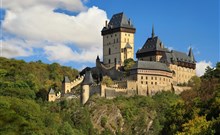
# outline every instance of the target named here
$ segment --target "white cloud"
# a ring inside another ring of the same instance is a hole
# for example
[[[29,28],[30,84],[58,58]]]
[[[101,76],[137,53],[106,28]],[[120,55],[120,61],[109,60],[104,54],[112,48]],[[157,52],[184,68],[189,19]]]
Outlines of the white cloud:
[[[73,61],[78,62],[94,62],[96,58],[97,54],[94,53],[97,52],[101,53],[101,50],[94,48],[93,48],[90,50],[84,50],[84,49],[79,51],[79,52],[74,51],[69,47],[65,45],[57,45],[55,46],[45,46],[44,49],[47,56],[49,60],[54,61],[58,61],[62,63],[63,62]]]
[[[62,8],[73,11],[81,11],[86,9],[86,8],[81,1],[82,0],[30,0],[26,1],[10,0],[2,0],[3,9],[4,8],[5,8],[9,10],[19,12],[26,9],[31,8],[35,6],[46,6],[51,9],[52,8]]]
[[[206,62],[204,59],[203,61],[197,62],[196,65],[196,72],[197,76],[202,76],[205,72],[205,70],[207,66],[212,67],[212,63],[209,61]]]
[[[84,6],[82,1],[78,0],[37,0],[21,1],[13,0],[9,2],[8,0],[3,0],[3,6],[6,10],[6,15],[2,25],[5,35],[10,34],[15,35],[13,40],[24,40],[24,44],[16,44],[16,47],[21,49],[16,51],[24,51],[21,53],[17,53],[17,55],[11,54],[9,53],[13,51],[12,47],[7,47],[8,51],[2,54],[6,57],[10,57],[23,56],[28,56],[33,53],[23,53],[34,48],[39,48],[44,50],[49,60],[58,60],[61,62],[75,61],[80,62],[91,61],[91,59],[96,57],[97,54],[101,55],[102,49],[102,38],[100,32],[102,28],[107,17],[106,12],[96,7],[86,8],[88,7]],[[55,8],[63,8],[65,9],[80,12],[75,16],[70,16],[65,14],[54,12]],[[6,40],[2,42],[4,42],[5,46],[10,46],[14,45]],[[73,48],[78,48],[76,49],[80,51],[71,50],[72,47],[68,47],[66,44],[74,46]],[[54,51],[59,48],[62,48],[58,51]],[[72,57],[77,57],[81,59],[71,58]],[[4,47],[4,51],[7,49]],[[62,53],[62,55],[58,54]]]
[[[1,55],[5,57],[10,58],[21,56],[28,56],[32,55],[33,51],[32,52],[32,48],[30,48],[26,47],[24,42],[21,40],[9,40],[6,42],[2,42],[1,47],[2,54]]]

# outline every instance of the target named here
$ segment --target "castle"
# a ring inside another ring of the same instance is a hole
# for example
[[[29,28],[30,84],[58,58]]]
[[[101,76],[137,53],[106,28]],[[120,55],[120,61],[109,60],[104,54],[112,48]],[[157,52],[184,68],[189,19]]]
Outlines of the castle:
[[[64,77],[62,93],[61,95],[71,92],[72,88],[80,84],[81,84],[82,88],[81,95],[81,100],[82,104],[85,104],[89,98],[91,96],[96,93],[100,94],[101,97],[113,98],[119,95],[129,96],[136,95],[152,95],[159,91],[166,91],[171,90],[177,93],[185,89],[189,89],[186,87],[179,87],[180,83],[181,84],[187,83],[191,78],[191,77],[196,75],[195,71],[196,63],[191,47],[188,54],[185,53],[167,49],[159,38],[154,32],[154,28],[152,28],[152,32],[151,37],[147,39],[142,48],[137,51],[136,54],[137,62],[136,60],[134,64],[129,71],[129,75],[125,76],[123,69],[124,64],[125,60],[134,58],[134,35],[136,30],[130,19],[127,19],[124,13],[119,13],[112,16],[110,22],[105,21],[105,25],[101,32],[103,39],[103,63],[100,59],[98,55],[96,61],[96,66],[92,68],[86,68],[90,70],[88,71],[84,70],[80,73],[83,75],[73,82],[69,81],[68,77]],[[102,83],[103,76],[109,76],[114,82],[114,84],[108,85]]]

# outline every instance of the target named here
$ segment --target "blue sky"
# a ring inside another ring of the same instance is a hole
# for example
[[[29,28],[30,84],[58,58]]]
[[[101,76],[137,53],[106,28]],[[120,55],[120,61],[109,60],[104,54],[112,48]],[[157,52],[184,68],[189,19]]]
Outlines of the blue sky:
[[[57,62],[63,65],[70,66],[79,69],[88,66],[94,66],[96,55],[101,55],[102,46],[101,29],[104,25],[104,20],[111,18],[113,14],[120,12],[124,12],[129,19],[130,17],[136,29],[135,40],[135,52],[140,48],[151,34],[152,25],[154,25],[155,33],[163,42],[167,47],[184,52],[188,52],[189,45],[193,48],[194,54],[199,66],[210,65],[214,66],[217,61],[220,61],[219,37],[219,15],[220,13],[218,0],[177,0],[141,0],[137,1],[131,0],[67,0],[61,4],[55,1],[54,3],[43,2],[39,2],[35,0],[31,0],[29,4],[13,1],[17,4],[12,5],[8,2],[3,3],[3,9],[6,14],[3,17],[3,24],[1,28],[3,32],[3,56],[11,58],[23,59],[27,61],[35,61],[39,59],[47,63]],[[83,32],[76,35],[77,31]],[[16,51],[9,49],[16,49]]]

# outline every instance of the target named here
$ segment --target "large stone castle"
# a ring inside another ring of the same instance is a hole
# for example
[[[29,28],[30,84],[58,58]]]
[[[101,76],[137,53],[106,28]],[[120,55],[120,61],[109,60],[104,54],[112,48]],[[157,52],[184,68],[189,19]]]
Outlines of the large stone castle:
[[[136,56],[137,60],[133,66],[129,71],[129,75],[125,77],[123,70],[124,63],[126,59],[134,59],[134,35],[136,30],[130,19],[127,19],[124,13],[119,13],[112,16],[111,20],[109,22],[105,21],[105,26],[102,30],[101,33],[103,37],[103,61],[100,60],[98,55],[96,61],[96,66],[92,68],[87,68],[81,72],[83,75],[71,83],[68,77],[64,77],[62,95],[71,92],[71,89],[77,85],[81,84],[82,88],[81,94],[81,98],[82,104],[86,103],[90,96],[96,93],[100,94],[100,96],[108,98],[113,98],[119,95],[129,96],[136,95],[152,95],[159,91],[166,91],[171,90],[177,93],[183,90],[188,88],[186,87],[179,87],[180,83],[181,84],[187,83],[195,74],[196,63],[191,47],[188,54],[185,53],[167,49],[159,38],[154,32],[154,28],[152,28],[152,32],[151,37],[147,39],[142,48],[136,52]],[[101,83],[104,76],[109,76],[114,82],[114,84],[106,86],[107,85]]]

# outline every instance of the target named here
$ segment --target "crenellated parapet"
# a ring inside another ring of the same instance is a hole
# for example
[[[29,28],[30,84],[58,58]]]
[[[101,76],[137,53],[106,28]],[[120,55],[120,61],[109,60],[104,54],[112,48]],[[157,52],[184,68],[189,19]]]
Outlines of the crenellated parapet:
[[[80,76],[71,82],[70,81],[70,85],[71,89],[80,84],[80,82],[81,84],[83,80],[85,76],[86,75],[81,75],[83,76]]]

